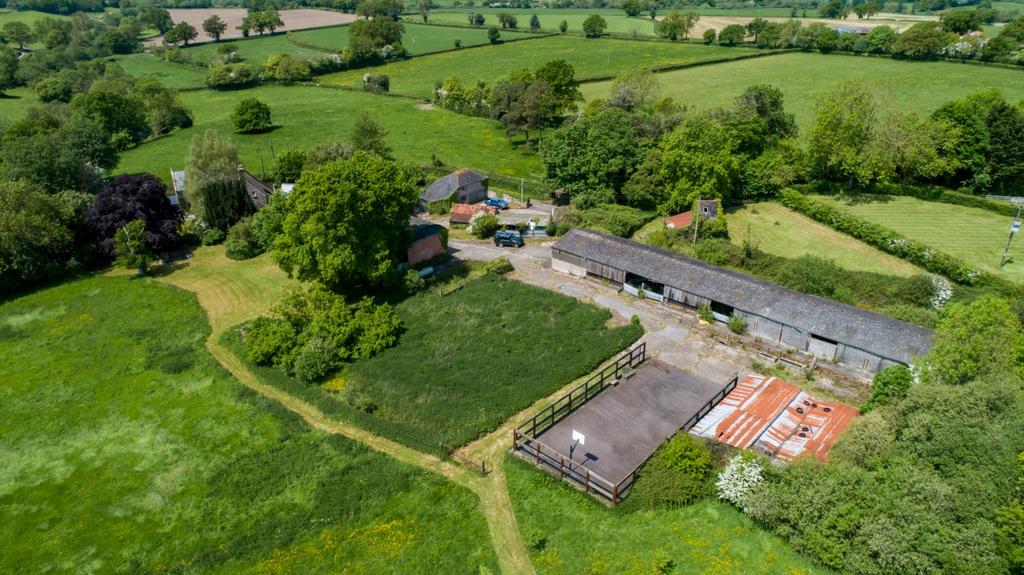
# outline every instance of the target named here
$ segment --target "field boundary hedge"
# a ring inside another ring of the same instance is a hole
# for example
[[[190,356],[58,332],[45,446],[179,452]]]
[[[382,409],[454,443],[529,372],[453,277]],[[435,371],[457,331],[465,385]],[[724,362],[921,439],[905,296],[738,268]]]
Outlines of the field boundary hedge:
[[[988,273],[976,269],[960,259],[935,249],[915,240],[911,240],[892,230],[854,215],[841,209],[832,207],[807,197],[795,189],[790,188],[782,191],[781,203],[788,208],[800,213],[845,234],[853,237],[885,252],[919,266],[930,272],[947,277],[957,283],[970,286],[989,284],[1003,284],[1003,281]]]
[[[768,57],[798,51],[793,49],[782,49],[778,50],[766,50],[762,52],[758,52],[728,56],[721,58],[711,59],[704,61],[670,64],[649,68],[647,69],[653,73],[662,73],[672,71],[733,62],[749,59]],[[613,80],[617,75],[600,75],[577,79],[580,84],[601,82]]]

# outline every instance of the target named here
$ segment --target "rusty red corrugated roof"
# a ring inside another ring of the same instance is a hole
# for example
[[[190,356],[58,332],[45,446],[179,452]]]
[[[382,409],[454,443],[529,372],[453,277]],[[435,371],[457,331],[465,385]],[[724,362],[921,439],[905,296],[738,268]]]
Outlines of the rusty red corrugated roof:
[[[688,211],[666,218],[664,221],[666,228],[684,228],[688,226],[692,223],[693,216],[692,211]]]
[[[717,440],[739,448],[750,447],[779,461],[788,461],[806,452],[826,461],[828,452],[838,437],[859,413],[855,408],[838,402],[820,402],[806,392],[778,378],[752,374],[744,377],[735,388],[691,430],[692,434]]]

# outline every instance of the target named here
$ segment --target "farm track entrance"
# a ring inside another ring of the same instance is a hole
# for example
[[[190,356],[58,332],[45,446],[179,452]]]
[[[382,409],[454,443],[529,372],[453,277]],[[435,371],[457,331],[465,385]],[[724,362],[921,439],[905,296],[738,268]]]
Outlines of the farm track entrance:
[[[196,294],[199,304],[207,314],[212,331],[205,345],[215,359],[242,384],[260,394],[277,402],[300,417],[310,426],[324,432],[341,435],[400,461],[440,475],[474,492],[478,497],[502,574],[508,575],[533,574],[534,570],[516,523],[516,519],[508,493],[502,463],[506,449],[501,448],[501,439],[507,439],[511,422],[462,449],[485,463],[491,471],[484,477],[465,467],[416,450],[347,423],[329,418],[312,405],[281,390],[263,383],[229,351],[218,343],[221,333],[242,318],[255,315],[261,309],[247,298],[245,286],[239,286],[229,275],[218,276],[215,281],[199,275],[170,273],[160,280]],[[521,413],[512,420],[524,417]]]

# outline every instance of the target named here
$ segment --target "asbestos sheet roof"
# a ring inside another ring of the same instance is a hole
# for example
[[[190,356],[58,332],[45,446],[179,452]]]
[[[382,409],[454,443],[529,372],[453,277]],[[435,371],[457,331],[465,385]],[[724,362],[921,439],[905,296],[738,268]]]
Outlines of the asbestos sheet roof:
[[[171,170],[171,177],[174,191],[180,194],[184,193],[185,187],[185,170],[177,171]]]
[[[740,448],[751,448],[777,461],[786,462],[806,453],[825,461],[831,447],[859,413],[855,408],[838,402],[821,402],[799,388],[777,378],[754,374],[745,376],[725,398],[691,429],[692,434],[722,442]]]
[[[421,200],[428,202],[432,202],[446,199],[452,195],[456,190],[485,180],[487,176],[470,169],[462,168],[434,181],[421,195]]]
[[[641,276],[650,280],[680,289],[815,335],[845,344],[897,362],[909,364],[913,358],[928,351],[932,345],[932,331],[838,302],[794,291],[758,278],[632,241],[590,230],[577,228],[570,231],[554,245],[555,249]]]

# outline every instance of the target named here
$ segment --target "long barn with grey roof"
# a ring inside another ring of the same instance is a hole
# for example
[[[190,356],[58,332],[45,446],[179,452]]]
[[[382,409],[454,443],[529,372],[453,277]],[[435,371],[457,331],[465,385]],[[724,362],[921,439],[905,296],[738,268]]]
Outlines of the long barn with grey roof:
[[[636,294],[642,291],[647,298],[695,307],[703,303],[710,305],[717,318],[724,321],[733,313],[747,321],[748,334],[780,343],[825,359],[873,372],[895,364],[909,364],[913,358],[926,352],[932,345],[932,331],[838,302],[794,291],[770,282],[636,242],[590,230],[573,229],[552,247],[552,267],[557,271],[583,277],[599,277],[621,284],[624,290]]]

